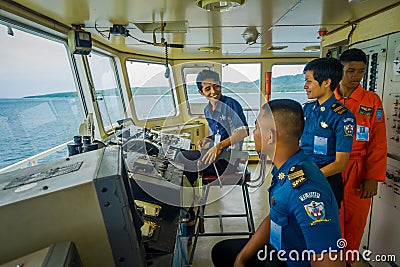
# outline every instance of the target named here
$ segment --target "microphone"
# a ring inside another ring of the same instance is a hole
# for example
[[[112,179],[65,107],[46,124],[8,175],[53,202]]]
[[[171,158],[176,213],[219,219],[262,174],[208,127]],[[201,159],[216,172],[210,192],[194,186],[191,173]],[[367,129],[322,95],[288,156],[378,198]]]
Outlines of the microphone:
[[[170,71],[169,67],[166,67],[165,74],[164,72],[164,77],[168,79],[170,76]]]

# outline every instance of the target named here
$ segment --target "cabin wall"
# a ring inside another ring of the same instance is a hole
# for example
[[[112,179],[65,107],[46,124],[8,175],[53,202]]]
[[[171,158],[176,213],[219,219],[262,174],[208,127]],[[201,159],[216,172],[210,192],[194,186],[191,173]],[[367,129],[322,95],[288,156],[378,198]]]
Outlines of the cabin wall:
[[[356,28],[351,37],[351,41],[349,45],[347,42],[348,36],[351,30],[351,26],[346,27],[338,31],[328,34],[322,38],[322,47],[334,47],[336,44],[345,42],[347,46],[350,45],[386,35],[400,31],[400,16],[397,15],[400,14],[400,6],[396,7],[387,11],[361,21],[356,24]]]

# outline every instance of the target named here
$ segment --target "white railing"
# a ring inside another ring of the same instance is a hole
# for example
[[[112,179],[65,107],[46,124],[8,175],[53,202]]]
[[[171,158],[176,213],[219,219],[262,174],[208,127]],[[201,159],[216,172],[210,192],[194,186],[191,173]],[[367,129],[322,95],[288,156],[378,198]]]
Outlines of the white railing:
[[[39,160],[44,158],[55,153],[64,149],[68,146],[67,145],[70,141],[67,142],[62,144],[45,151],[18,162],[4,168],[0,169],[0,174],[3,173],[19,169],[21,169],[32,166],[37,165]]]

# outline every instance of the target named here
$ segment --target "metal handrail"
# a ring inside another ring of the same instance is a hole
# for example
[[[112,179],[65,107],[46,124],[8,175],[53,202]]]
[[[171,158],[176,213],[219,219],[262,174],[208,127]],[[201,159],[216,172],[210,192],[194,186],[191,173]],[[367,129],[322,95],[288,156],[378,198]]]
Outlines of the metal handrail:
[[[0,169],[0,174],[3,173],[19,169],[21,169],[32,166],[37,165],[39,160],[55,153],[67,147],[67,145],[70,141],[67,142],[62,144],[35,155],[20,161],[4,168]]]

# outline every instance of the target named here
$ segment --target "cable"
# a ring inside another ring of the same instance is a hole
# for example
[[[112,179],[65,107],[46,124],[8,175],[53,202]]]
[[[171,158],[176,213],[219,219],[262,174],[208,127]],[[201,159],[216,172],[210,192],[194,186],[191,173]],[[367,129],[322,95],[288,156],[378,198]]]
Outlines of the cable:
[[[104,38],[110,39],[110,31],[108,30],[101,31],[97,28],[97,24],[96,21],[94,26],[96,31]],[[109,33],[108,36],[103,33],[103,32],[107,32]]]
[[[166,41],[165,44],[165,58],[166,60],[165,65],[166,69],[164,75],[164,77],[168,79],[170,76],[170,71],[168,63],[168,47]]]
[[[147,41],[139,39],[135,37],[128,32],[127,35],[128,36],[138,41],[139,42],[147,44],[154,45],[152,42]]]
[[[265,172],[268,161],[267,160],[266,155],[262,154],[260,156],[260,160],[259,162],[261,163],[260,170],[259,174],[257,178],[253,180],[251,180],[247,183],[250,189],[251,188],[259,188],[264,182],[266,177],[266,173]],[[257,182],[259,183],[255,184],[253,184]],[[258,182],[259,181],[261,182]]]
[[[352,27],[348,35],[347,40],[349,46],[351,43],[351,38],[357,26],[355,23],[351,23],[351,27]]]

